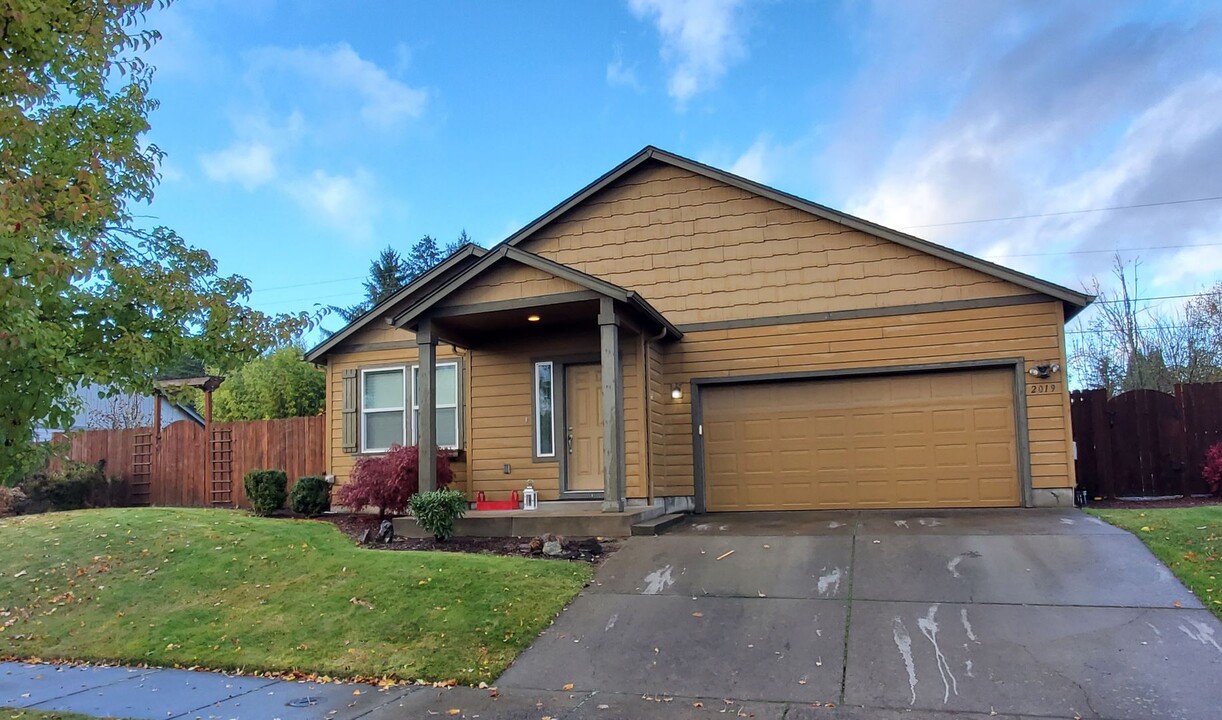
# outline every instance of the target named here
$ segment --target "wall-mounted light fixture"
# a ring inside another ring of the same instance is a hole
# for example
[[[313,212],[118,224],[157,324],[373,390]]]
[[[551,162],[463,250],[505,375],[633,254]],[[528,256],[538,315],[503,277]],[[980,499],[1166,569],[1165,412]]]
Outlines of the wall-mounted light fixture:
[[[1027,372],[1031,375],[1043,379],[1048,379],[1051,375],[1060,371],[1062,367],[1057,363],[1050,363],[1048,364],[1038,364],[1031,367]]]
[[[542,317],[536,314],[532,314],[527,317],[528,322],[539,322]]]
[[[671,393],[671,397],[676,400],[682,399],[683,393],[681,386],[679,384],[675,384],[672,388]]]

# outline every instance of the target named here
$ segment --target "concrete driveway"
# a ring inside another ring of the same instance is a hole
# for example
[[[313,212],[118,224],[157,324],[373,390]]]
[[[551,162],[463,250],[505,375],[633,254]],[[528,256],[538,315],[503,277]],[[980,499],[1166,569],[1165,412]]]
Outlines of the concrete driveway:
[[[668,536],[632,539],[599,570],[594,583],[498,681],[504,690],[596,693],[582,707],[597,706],[597,696],[666,701],[684,717],[748,709],[757,717],[900,717],[937,717],[946,712],[1029,717],[1201,718],[1218,716],[1222,687],[1206,679],[1222,677],[1222,625],[1133,537],[1076,510],[764,513],[699,516]]]

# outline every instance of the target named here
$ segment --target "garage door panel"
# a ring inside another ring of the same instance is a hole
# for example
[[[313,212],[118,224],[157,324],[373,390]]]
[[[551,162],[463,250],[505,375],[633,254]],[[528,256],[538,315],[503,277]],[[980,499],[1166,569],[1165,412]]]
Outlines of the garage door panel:
[[[934,432],[962,433],[968,429],[967,414],[964,409],[935,409],[930,413],[932,428]]]
[[[975,371],[734,386],[707,390],[704,396],[706,506],[709,510],[922,507],[1008,506],[1019,505],[1012,370],[981,370]]]

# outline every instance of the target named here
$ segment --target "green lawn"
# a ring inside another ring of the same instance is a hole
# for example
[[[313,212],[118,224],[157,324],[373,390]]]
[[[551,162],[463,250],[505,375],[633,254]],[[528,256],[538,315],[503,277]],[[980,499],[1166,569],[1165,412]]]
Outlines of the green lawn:
[[[585,564],[454,553],[398,552],[360,549],[330,523],[257,518],[235,511],[143,508],[82,511],[0,519],[0,605],[0,656],[188,666],[245,671],[299,671],[342,678],[454,679],[467,684],[493,680],[592,577]]]
[[[100,718],[74,713],[51,711],[28,710],[4,707],[0,707],[0,720],[107,720]]]
[[[1090,509],[1090,513],[1116,526],[1132,532],[1145,543],[1158,558],[1218,617],[1222,619],[1222,584],[1218,579],[1222,574],[1222,505],[1186,508],[1118,509]]]

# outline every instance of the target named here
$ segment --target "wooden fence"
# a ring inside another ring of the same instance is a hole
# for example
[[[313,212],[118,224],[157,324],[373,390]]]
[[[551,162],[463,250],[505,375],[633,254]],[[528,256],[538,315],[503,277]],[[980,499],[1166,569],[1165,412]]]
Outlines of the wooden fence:
[[[1176,385],[1174,395],[1154,390],[1134,390],[1109,398],[1105,389],[1074,391],[1071,395],[1073,434],[1077,452],[1077,484],[1096,497],[1147,497],[1204,494],[1210,492],[1201,475],[1205,453],[1210,446],[1222,440],[1222,383]]]
[[[246,472],[255,469],[283,469],[287,474],[291,486],[300,476],[325,474],[326,422],[323,416],[214,424],[206,428],[189,421],[176,422],[162,429],[158,437],[151,428],[83,431],[66,438],[71,443],[68,455],[73,460],[93,463],[106,460],[106,475],[124,478],[129,485],[128,496],[132,505],[249,507],[242,480]]]

